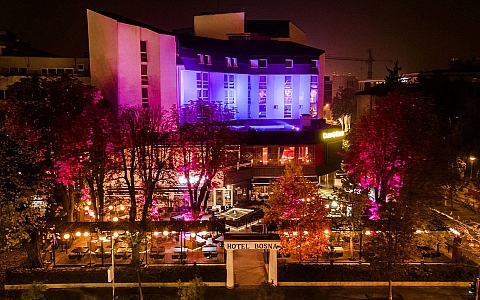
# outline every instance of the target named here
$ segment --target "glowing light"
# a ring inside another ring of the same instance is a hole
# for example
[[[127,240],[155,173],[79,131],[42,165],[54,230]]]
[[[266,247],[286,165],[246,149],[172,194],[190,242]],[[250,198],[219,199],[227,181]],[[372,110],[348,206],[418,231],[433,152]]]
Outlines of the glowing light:
[[[84,207],[84,210],[87,211],[90,209],[88,205]]]
[[[163,234],[164,236],[168,236],[169,232],[167,231],[163,231]]]
[[[453,228],[449,228],[449,229],[452,233],[456,235],[460,235],[460,232],[459,232]]]
[[[155,232],[153,233],[156,238],[159,234],[159,232]]]
[[[112,206],[111,204],[108,208],[110,209],[108,210],[113,210],[114,208],[113,204]]]
[[[74,234],[78,237],[82,236],[81,235],[81,232],[77,232]]]
[[[329,230],[327,229],[323,232],[327,235],[329,234]]]
[[[298,233],[295,231],[293,232],[293,236],[297,236]]]
[[[342,137],[346,134],[345,133],[344,131],[335,131],[331,132],[323,132],[322,137],[324,139],[331,139],[335,138]]]
[[[308,231],[304,231],[304,234],[307,235],[308,235]]]
[[[91,234],[88,232],[84,232],[83,236],[86,237],[87,237]]]
[[[371,235],[371,231],[367,230],[366,232],[365,230],[365,235]]]
[[[65,238],[63,239],[69,239],[70,238],[70,234],[66,233],[66,235],[65,233],[63,237]]]
[[[195,238],[196,237],[196,233],[194,232],[193,232],[190,234],[191,238]]]
[[[89,214],[92,218],[93,217],[95,216],[95,213],[92,211],[90,211]]]
[[[113,217],[112,221],[114,222],[118,222],[119,218],[118,220],[118,217],[114,216],[116,217]]]
[[[114,232],[113,235],[115,238],[119,236],[118,232]]]
[[[91,200],[87,201],[87,205],[91,205],[93,203],[90,201]]]
[[[120,207],[121,212],[122,211],[126,210],[125,209],[125,208],[122,204]]]
[[[338,207],[338,203],[336,201],[332,201],[331,206],[334,207]]]

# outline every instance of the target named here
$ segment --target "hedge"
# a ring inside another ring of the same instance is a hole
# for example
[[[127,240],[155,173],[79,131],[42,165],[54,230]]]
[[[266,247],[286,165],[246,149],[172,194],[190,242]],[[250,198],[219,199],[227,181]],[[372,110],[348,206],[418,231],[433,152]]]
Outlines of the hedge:
[[[16,269],[8,271],[5,284],[29,284],[34,281],[45,283],[103,283],[107,282],[107,268],[57,268],[49,270],[41,269]],[[226,282],[226,270],[224,266],[175,266],[173,267],[152,267],[140,269],[140,277],[142,282],[167,282],[188,281],[192,279],[196,276],[200,278],[205,282]],[[137,282],[137,272],[134,268],[126,267],[115,267],[115,281],[120,283],[125,282]]]
[[[386,281],[388,277],[386,271],[377,269],[367,265],[322,265],[308,264],[289,263],[285,264],[279,264],[278,269],[278,282],[318,282],[341,281]],[[392,280],[397,281],[428,281],[451,282],[459,281],[464,282],[472,281],[476,278],[479,271],[477,266],[458,264],[438,264],[433,265],[425,264],[423,265],[404,265],[397,269],[392,276]]]

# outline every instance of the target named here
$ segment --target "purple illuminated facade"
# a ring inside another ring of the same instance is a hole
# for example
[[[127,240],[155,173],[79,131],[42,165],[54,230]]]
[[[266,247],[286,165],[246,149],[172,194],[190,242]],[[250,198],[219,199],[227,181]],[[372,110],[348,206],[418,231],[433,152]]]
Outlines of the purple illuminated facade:
[[[309,114],[314,118],[322,119],[323,104],[324,51],[304,45],[305,36],[297,27],[287,21],[245,21],[243,13],[211,15],[196,17],[192,34],[171,33],[112,14],[88,10],[90,57],[92,84],[98,86],[104,93],[107,99],[117,106],[162,106],[167,109],[174,105],[180,106],[192,100],[199,99],[222,102],[225,106],[236,109],[235,120],[264,120],[266,126],[282,124],[281,120],[287,120],[291,123],[299,122],[301,115]],[[222,27],[223,31],[218,33],[218,27]]]
[[[213,192],[212,206],[229,205],[253,199],[264,191],[263,187],[282,173],[285,163],[292,160],[304,166],[304,174],[319,182],[334,181],[326,178],[340,167],[340,150],[342,137],[325,141],[320,137],[328,126],[323,119],[325,62],[325,51],[305,45],[305,34],[290,21],[245,21],[244,12],[196,16],[194,20],[194,27],[171,33],[110,13],[88,10],[88,30],[92,84],[100,88],[107,99],[117,107],[123,106],[164,107],[180,106],[197,99],[219,102],[236,111],[232,125],[237,130],[254,129],[247,152],[253,157],[249,166],[241,166],[227,175],[223,188]]]

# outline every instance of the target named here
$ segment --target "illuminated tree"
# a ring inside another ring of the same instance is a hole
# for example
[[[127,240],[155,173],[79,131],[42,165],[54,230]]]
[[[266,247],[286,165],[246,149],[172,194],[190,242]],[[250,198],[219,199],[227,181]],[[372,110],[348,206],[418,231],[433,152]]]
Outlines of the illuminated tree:
[[[114,147],[116,131],[115,120],[115,116],[113,110],[108,106],[107,102],[99,99],[100,101],[94,102],[87,106],[79,117],[73,121],[71,132],[65,135],[63,146],[58,151],[55,161],[57,180],[65,184],[72,183],[81,186],[83,177],[88,187],[88,198],[92,203],[93,210],[97,221],[104,221],[105,184],[108,179],[111,179],[118,167],[116,160],[117,154]]]
[[[299,261],[301,261],[307,258],[321,255],[328,243],[328,238],[325,232],[329,227],[329,222],[327,218],[327,212],[325,208],[325,201],[320,197],[315,183],[310,181],[303,176],[302,167],[289,162],[285,167],[284,174],[277,180],[272,183],[270,196],[267,205],[264,219],[267,224],[275,224],[280,235],[281,239],[282,247],[281,251],[285,254],[295,254]]]
[[[119,120],[120,139],[118,145],[122,163],[122,178],[128,189],[130,200],[129,220],[133,221],[137,220],[137,210],[140,205],[141,209],[141,214],[139,219],[143,222],[150,218],[149,213],[152,207],[152,202],[155,189],[161,184],[166,185],[173,181],[172,174],[175,151],[172,145],[174,141],[175,122],[170,113],[158,108],[146,108],[135,107],[121,109]],[[141,197],[137,197],[137,190],[140,190]]]
[[[188,200],[194,217],[198,216],[201,211],[205,211],[211,188],[218,186],[223,181],[225,172],[229,169],[237,164],[238,160],[240,139],[238,134],[233,133],[228,126],[228,121],[232,119],[233,115],[233,110],[223,107],[221,103],[209,102],[197,100],[183,106],[179,112],[178,121],[178,136],[179,158],[177,162],[184,182],[179,183],[187,185],[188,195]]]
[[[443,199],[445,192],[442,188],[453,170],[450,160],[447,140],[442,135],[435,109],[434,99],[407,87],[396,90],[380,100],[374,111],[369,115],[363,116],[349,137],[350,146],[345,155],[345,168],[359,183],[359,187],[370,193],[371,198],[377,206],[377,221],[371,223],[378,232],[372,237],[375,256],[372,262],[377,262],[393,271],[395,266],[409,260],[416,251],[414,233],[418,230],[424,229],[432,216],[428,207],[435,200]]]
[[[69,221],[74,221],[75,202],[78,191],[75,184],[79,180],[70,181],[61,179],[56,172],[55,164],[56,156],[69,140],[72,134],[74,122],[82,113],[86,107],[100,98],[100,92],[95,88],[84,84],[76,78],[66,76],[57,78],[48,77],[42,78],[36,77],[24,78],[8,87],[9,92],[11,96],[8,100],[9,105],[13,105],[17,111],[15,123],[30,126],[39,136],[36,142],[40,147],[44,148],[43,172],[48,175],[57,190],[51,194],[61,196],[63,209]],[[66,169],[64,174],[68,173]],[[73,169],[70,173],[75,172]]]

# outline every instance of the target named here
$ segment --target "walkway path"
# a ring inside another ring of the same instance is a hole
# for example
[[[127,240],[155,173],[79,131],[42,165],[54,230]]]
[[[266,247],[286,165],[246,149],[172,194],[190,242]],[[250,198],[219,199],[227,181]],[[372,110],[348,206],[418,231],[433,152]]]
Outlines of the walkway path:
[[[264,255],[263,250],[237,250],[233,251],[234,255],[234,264],[235,282],[238,286],[242,287],[253,286],[258,286],[263,282],[267,282],[267,275],[265,269]]]

